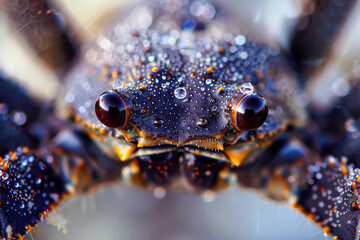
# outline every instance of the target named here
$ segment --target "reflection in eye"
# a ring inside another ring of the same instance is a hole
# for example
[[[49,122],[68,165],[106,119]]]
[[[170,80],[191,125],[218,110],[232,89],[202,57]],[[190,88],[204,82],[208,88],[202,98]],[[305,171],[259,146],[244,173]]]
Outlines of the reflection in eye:
[[[101,94],[96,102],[95,106],[95,110],[97,117],[101,123],[108,127],[113,128],[118,128],[122,129],[126,126],[129,119],[130,115],[126,101],[127,97],[124,94],[110,90]]]
[[[265,99],[261,96],[257,94],[251,94],[253,95],[248,95],[240,99],[240,101],[236,104],[235,108],[235,112],[236,116],[234,117],[235,123],[234,122],[235,127],[242,131],[247,131],[254,130],[260,127],[265,121],[267,117],[268,113],[268,107]]]

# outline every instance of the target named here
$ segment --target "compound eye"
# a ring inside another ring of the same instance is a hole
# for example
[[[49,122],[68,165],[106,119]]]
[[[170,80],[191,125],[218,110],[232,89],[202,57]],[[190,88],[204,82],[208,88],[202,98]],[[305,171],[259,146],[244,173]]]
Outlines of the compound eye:
[[[242,131],[247,131],[254,130],[260,127],[265,121],[267,117],[268,113],[268,107],[265,99],[261,96],[257,94],[252,94],[241,98],[238,102],[234,107],[235,107],[234,111],[235,115],[233,119],[237,128]]]
[[[101,94],[96,102],[95,106],[95,110],[97,117],[101,123],[108,127],[113,128],[119,128],[121,129],[125,127],[129,121],[130,115],[128,103],[128,98],[124,94],[110,90]]]

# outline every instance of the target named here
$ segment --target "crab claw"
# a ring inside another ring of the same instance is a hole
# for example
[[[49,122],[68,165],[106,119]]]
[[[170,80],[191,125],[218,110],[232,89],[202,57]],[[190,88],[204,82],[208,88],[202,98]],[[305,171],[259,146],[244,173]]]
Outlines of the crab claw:
[[[0,238],[9,240],[20,239],[40,221],[45,217],[47,213],[51,210],[68,195],[63,182],[50,166],[51,157],[41,157],[35,154],[29,152],[28,148],[19,148],[14,152],[7,153],[4,158],[0,158]]]
[[[359,239],[360,233],[359,225],[360,221],[360,170],[345,165],[346,161],[342,160],[341,163],[331,156],[323,163],[318,163],[309,167],[309,171],[314,174],[301,189],[296,200],[294,207],[303,213],[322,227],[325,233],[330,236],[334,236],[334,239]]]

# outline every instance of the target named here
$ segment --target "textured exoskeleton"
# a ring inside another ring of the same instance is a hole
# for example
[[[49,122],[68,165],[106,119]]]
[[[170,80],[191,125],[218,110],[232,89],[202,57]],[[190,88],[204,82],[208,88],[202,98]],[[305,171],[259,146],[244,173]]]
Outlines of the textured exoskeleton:
[[[26,234],[53,209],[68,196],[87,192],[103,183],[113,182],[120,179],[145,189],[168,188],[180,188],[190,192],[221,191],[234,183],[259,190],[271,199],[287,202],[321,226],[326,234],[333,235],[335,239],[358,239],[360,171],[356,122],[360,113],[352,102],[359,102],[358,81],[355,77],[348,83],[352,90],[338,101],[338,105],[325,114],[301,103],[302,89],[313,72],[326,62],[326,55],[355,1],[338,1],[316,0],[312,2],[313,11],[300,18],[290,37],[288,48],[270,47],[239,31],[232,16],[216,2],[204,0],[195,1],[156,0],[143,2],[120,21],[115,19],[109,29],[93,43],[82,44],[80,38],[72,33],[72,28],[66,25],[50,3],[44,0],[3,0],[1,4],[4,11],[43,61],[56,72],[63,83],[65,91],[58,98],[55,105],[32,99],[19,87],[8,80],[4,74],[0,75],[0,161],[0,236],[4,239],[18,239]]]

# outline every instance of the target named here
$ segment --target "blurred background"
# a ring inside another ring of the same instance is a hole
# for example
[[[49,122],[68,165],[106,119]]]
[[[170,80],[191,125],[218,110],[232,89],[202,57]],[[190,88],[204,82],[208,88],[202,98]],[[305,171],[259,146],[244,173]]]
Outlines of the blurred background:
[[[258,193],[236,187],[228,191],[209,198],[175,191],[168,192],[163,199],[157,199],[152,193],[139,190],[117,183],[111,186],[105,186],[95,193],[67,200],[57,211],[68,222],[66,235],[55,227],[44,222],[39,224],[32,236],[27,236],[24,240],[83,240],[113,239],[136,240],[192,240],[199,239],[204,240],[259,239],[325,239],[322,230],[286,204],[275,203],[260,197]],[[17,80],[36,96],[49,99],[53,98],[61,87],[56,80],[55,75],[39,63],[36,58],[23,43],[18,32],[9,29],[7,19],[0,13],[0,67]],[[246,0],[222,0],[221,2],[235,13],[243,29],[261,37],[261,41],[286,43],[287,34],[299,12],[299,1],[291,0],[252,0],[250,5]],[[104,27],[109,11],[113,13],[118,9],[133,5],[135,1],[123,0],[60,0],[56,3],[63,9],[72,25],[76,26],[77,31],[90,39],[94,38]],[[331,81],[354,69],[359,51],[356,41],[360,35],[360,22],[354,15],[344,29],[344,36],[335,45],[337,56],[331,71],[318,77]],[[353,12],[359,12],[359,7]]]

